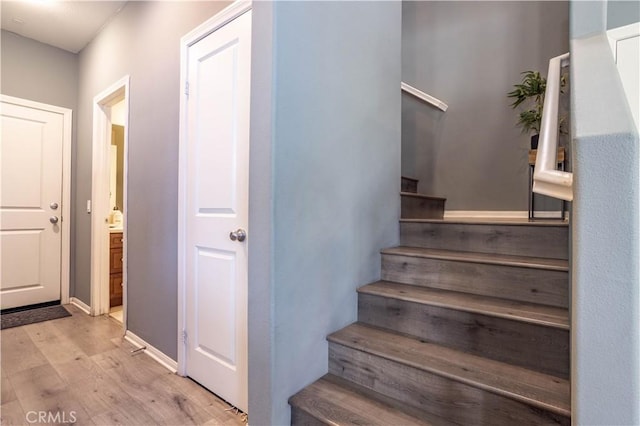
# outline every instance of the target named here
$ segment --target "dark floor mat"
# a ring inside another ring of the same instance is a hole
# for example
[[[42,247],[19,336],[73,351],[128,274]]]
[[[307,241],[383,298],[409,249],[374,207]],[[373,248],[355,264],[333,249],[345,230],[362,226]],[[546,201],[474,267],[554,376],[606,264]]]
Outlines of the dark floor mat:
[[[0,329],[5,329],[30,324],[55,319],[71,316],[71,315],[62,305],[57,305],[55,306],[51,306],[10,313],[2,314],[0,318],[1,325]]]

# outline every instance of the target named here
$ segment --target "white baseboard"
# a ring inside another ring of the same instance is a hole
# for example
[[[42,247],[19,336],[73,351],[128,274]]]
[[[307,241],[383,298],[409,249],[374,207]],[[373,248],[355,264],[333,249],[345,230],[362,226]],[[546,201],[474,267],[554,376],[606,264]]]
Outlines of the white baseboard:
[[[88,315],[91,315],[91,310],[90,306],[81,301],[81,300],[71,296],[70,300],[70,304],[74,305],[75,306],[84,312]]]
[[[528,219],[528,211],[475,211],[453,210],[446,210],[444,214],[444,219],[461,219],[465,218],[484,219]],[[543,219],[546,218],[560,218],[561,211],[535,211],[535,217]],[[568,211],[567,213],[565,217],[568,217]]]
[[[173,373],[176,373],[178,365],[177,362],[156,348],[149,344],[138,336],[131,332],[132,331],[127,330],[124,337],[128,341],[139,348],[145,347],[144,353],[159,363]]]

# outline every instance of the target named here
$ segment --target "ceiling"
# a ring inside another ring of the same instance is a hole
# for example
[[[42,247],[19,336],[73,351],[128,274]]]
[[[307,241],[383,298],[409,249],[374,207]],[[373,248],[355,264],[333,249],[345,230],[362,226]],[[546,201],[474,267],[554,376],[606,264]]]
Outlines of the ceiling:
[[[75,1],[53,0],[32,0],[10,1],[1,0],[0,4],[1,18],[1,28],[31,39],[75,53],[79,52],[94,38],[107,22],[121,10],[127,1]]]

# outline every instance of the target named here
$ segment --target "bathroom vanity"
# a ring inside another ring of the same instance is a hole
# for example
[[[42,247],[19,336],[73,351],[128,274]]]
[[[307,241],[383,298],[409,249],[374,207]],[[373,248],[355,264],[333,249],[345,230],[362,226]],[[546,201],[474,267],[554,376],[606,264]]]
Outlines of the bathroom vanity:
[[[114,229],[110,231],[110,289],[109,293],[110,297],[110,307],[113,307],[122,305],[123,291],[122,285],[123,281],[122,276],[123,254],[123,233],[121,229]]]

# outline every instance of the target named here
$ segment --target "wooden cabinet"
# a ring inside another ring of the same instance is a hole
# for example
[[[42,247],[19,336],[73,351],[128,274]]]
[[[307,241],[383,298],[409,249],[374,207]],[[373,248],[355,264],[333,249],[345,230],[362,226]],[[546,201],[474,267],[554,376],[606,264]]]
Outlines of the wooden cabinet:
[[[115,232],[110,234],[110,307],[122,305],[123,292],[122,285],[122,274],[123,252],[122,240],[123,236],[122,232]]]

